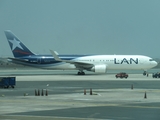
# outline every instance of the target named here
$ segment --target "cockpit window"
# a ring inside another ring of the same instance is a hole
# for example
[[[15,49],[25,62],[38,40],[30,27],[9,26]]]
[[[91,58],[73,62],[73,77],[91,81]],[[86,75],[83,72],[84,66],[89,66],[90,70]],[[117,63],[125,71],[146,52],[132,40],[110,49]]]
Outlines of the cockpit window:
[[[149,61],[155,61],[153,59],[149,59]]]

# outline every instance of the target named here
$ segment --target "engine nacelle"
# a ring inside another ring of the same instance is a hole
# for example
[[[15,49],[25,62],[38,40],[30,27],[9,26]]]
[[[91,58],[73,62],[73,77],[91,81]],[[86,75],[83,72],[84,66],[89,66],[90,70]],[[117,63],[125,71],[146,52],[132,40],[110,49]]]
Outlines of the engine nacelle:
[[[94,65],[96,66],[92,67],[91,71],[95,72],[96,73],[106,73],[107,69],[107,66],[105,65]]]

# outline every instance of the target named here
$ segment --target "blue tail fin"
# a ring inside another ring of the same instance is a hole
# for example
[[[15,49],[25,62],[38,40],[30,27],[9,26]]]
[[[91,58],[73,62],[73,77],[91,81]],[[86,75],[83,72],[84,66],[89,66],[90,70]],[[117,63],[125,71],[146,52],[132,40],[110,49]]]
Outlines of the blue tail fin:
[[[6,30],[5,33],[7,39],[13,54],[15,58],[18,57],[22,57],[32,55],[34,55],[34,53],[29,50],[15,35],[9,30]]]

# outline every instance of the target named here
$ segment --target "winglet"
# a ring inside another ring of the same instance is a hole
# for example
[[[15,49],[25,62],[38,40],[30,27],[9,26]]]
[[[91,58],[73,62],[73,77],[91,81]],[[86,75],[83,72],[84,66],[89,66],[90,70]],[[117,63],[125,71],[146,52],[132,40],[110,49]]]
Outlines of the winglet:
[[[58,55],[60,54],[56,51],[54,51],[56,55]]]
[[[57,62],[58,61],[64,61],[58,57],[55,51],[50,50],[50,51]]]
[[[50,50],[50,51],[52,54],[52,55],[56,61],[59,61],[69,63],[74,64],[75,62],[76,61],[67,60],[63,60],[59,58],[56,51],[54,51]]]

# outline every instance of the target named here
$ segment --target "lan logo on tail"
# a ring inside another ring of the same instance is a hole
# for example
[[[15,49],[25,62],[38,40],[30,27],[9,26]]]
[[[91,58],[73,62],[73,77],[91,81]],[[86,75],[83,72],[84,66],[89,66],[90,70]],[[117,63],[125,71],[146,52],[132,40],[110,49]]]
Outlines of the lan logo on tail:
[[[18,47],[19,48],[23,50],[24,50],[20,44],[20,41],[18,41],[14,38],[13,40],[9,40],[10,43],[12,43],[12,49],[11,47],[12,51],[16,48]]]

